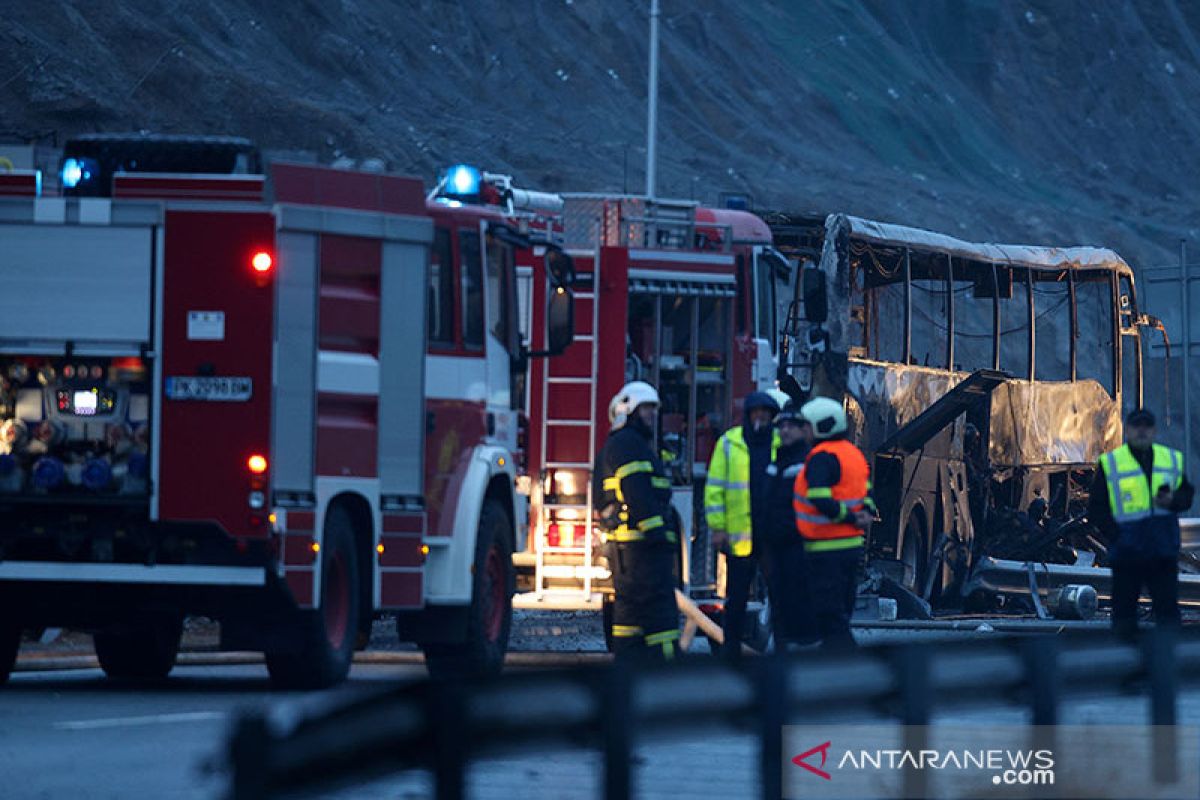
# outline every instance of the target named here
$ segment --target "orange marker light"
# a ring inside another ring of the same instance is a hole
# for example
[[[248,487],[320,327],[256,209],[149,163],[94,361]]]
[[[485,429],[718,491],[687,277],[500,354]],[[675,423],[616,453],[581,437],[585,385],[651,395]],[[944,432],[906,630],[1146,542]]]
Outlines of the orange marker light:
[[[311,542],[311,549],[313,553],[319,553],[320,549],[320,544],[317,542]]]
[[[256,272],[262,274],[270,271],[273,264],[273,258],[267,251],[259,251],[254,254],[251,260],[252,269]]]
[[[259,454],[254,454],[249,457],[247,461],[247,466],[250,472],[257,475],[261,475],[267,471],[268,465],[267,459],[263,456]]]
[[[420,551],[423,556],[427,556],[431,550],[428,545],[424,544],[420,546]]]
[[[384,553],[385,549],[384,545],[381,543],[376,546],[377,553],[382,554]]]

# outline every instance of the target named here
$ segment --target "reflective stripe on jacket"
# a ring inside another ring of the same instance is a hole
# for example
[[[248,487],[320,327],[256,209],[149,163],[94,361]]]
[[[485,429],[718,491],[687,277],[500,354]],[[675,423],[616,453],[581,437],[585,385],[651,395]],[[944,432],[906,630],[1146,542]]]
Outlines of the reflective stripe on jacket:
[[[731,553],[735,556],[749,556],[752,551],[752,527],[750,481],[750,454],[740,425],[724,433],[715,446],[708,470],[704,494],[706,520],[710,530],[727,533]],[[780,442],[777,431],[772,438],[771,459],[775,458]]]
[[[617,523],[607,534],[609,541],[632,542],[643,540],[677,542],[678,534],[670,503],[671,497],[670,482],[647,437],[628,425],[611,433],[598,456],[593,479],[594,504],[597,509],[614,509]]]
[[[1168,510],[1159,508],[1152,502],[1159,486],[1166,485],[1173,491],[1181,485],[1183,477],[1183,458],[1180,452],[1158,444],[1153,445],[1153,488],[1127,443],[1100,458],[1100,465],[1106,478],[1110,505],[1114,518],[1119,525],[1131,523],[1157,515],[1163,516],[1174,515]]]
[[[820,453],[828,453],[837,459],[840,470],[840,477],[836,485],[831,487],[809,486],[807,470],[803,470],[797,475],[794,485],[793,508],[795,512],[797,529],[806,542],[806,548],[810,550],[838,549],[858,546],[863,543],[862,530],[847,520],[856,511],[871,507],[869,469],[865,456],[855,445],[844,439],[818,442],[809,455],[809,459]],[[819,499],[839,501],[840,515],[832,519],[821,513],[811,501]]]

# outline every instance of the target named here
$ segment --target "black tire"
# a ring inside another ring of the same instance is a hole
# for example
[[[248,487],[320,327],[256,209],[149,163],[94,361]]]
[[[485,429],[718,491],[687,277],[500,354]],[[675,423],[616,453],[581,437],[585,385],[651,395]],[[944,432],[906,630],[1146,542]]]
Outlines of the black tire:
[[[467,639],[460,643],[429,643],[422,646],[430,674],[436,677],[488,676],[499,674],[502,669],[512,624],[512,599],[515,589],[515,571],[512,561],[512,549],[509,538],[512,526],[508,515],[498,501],[488,499],[482,508],[477,536],[473,575],[472,599],[468,612]]]
[[[15,665],[20,646],[22,630],[20,626],[12,622],[0,621],[0,685],[7,681]]]
[[[928,556],[926,545],[927,538],[924,520],[917,508],[913,508],[905,524],[899,559],[905,566],[905,579],[902,586],[918,596],[922,596],[926,579]]]
[[[320,608],[298,611],[297,630],[290,649],[265,653],[268,671],[275,688],[287,690],[315,690],[327,688],[344,681],[349,672],[358,635],[361,604],[359,560],[351,517],[342,507],[335,506],[327,512],[322,546]]]
[[[153,620],[116,631],[96,633],[93,638],[96,655],[101,667],[109,678],[132,680],[160,680],[167,677],[176,663],[184,621],[180,615]]]

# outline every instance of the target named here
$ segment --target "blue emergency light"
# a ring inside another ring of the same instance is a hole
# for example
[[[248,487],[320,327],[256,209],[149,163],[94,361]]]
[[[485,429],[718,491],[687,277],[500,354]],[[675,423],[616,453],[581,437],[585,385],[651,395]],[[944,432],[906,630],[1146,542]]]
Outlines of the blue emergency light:
[[[61,181],[63,188],[72,189],[83,183],[90,182],[98,171],[98,165],[92,159],[78,158],[68,158],[64,160],[61,172]]]
[[[479,194],[482,181],[482,174],[477,168],[464,164],[459,164],[451,167],[447,170],[443,192],[447,195],[454,197],[473,197]]]

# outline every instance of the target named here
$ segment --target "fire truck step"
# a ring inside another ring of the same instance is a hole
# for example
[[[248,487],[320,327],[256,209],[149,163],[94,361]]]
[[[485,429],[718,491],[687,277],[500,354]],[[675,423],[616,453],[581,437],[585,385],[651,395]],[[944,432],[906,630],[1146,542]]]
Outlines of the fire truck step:
[[[589,576],[595,579],[606,579],[610,577],[609,569],[594,566],[576,565],[543,565],[543,577],[554,579],[575,579],[582,580]]]
[[[592,383],[593,379],[589,377],[577,377],[555,376],[551,376],[547,379],[547,383],[559,385],[588,385]]]
[[[600,610],[603,602],[603,594],[598,592],[593,592],[586,596],[578,589],[572,590],[544,590],[540,593],[534,591],[519,593],[513,596],[512,604],[514,609],[567,611],[572,610]]]
[[[591,469],[592,467],[591,463],[581,462],[567,462],[547,462],[545,466],[550,469],[560,468],[563,469]]]
[[[564,545],[549,546],[541,547],[540,550],[543,554],[565,554],[582,555],[586,554],[587,550],[583,545],[574,546]]]
[[[546,424],[551,426],[570,427],[590,427],[591,423],[589,420],[567,419],[547,419]]]

